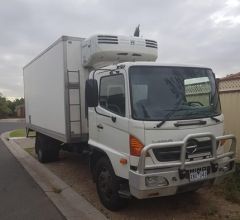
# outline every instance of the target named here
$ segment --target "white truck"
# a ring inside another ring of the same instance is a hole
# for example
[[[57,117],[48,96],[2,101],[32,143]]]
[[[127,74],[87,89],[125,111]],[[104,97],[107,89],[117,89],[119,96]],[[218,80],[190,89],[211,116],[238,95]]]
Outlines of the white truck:
[[[64,36],[59,39],[23,68],[27,131],[36,130],[36,141],[35,148],[40,162],[48,162],[57,160],[60,149],[79,152],[88,151],[90,168],[97,187],[97,191],[103,205],[111,210],[118,210],[127,204],[126,200],[132,196],[140,199],[171,195],[182,192],[193,191],[206,184],[213,184],[220,178],[234,170],[235,162],[236,138],[232,135],[224,135],[223,116],[220,105],[215,76],[211,69],[206,67],[179,65],[165,65],[154,62],[157,58],[158,48],[156,41],[141,38],[111,35],[96,35],[87,39],[75,37]],[[229,149],[224,151],[224,142],[228,144]]]

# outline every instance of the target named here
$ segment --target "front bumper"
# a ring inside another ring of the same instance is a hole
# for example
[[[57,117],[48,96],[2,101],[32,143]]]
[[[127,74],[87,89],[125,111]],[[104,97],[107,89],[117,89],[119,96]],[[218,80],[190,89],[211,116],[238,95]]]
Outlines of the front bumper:
[[[191,134],[186,136],[182,141],[162,143],[152,144],[145,146],[139,159],[139,163],[136,171],[130,170],[129,175],[129,181],[130,191],[132,195],[139,199],[171,195],[185,191],[190,191],[200,187],[202,185],[215,182],[224,175],[233,172],[235,167],[234,160],[235,160],[236,144],[236,138],[232,135],[228,135],[217,137],[210,133],[200,133],[198,134]],[[201,138],[204,137],[211,139],[212,155],[210,158],[190,161],[186,161],[186,148],[189,140],[195,138]],[[181,146],[181,153],[179,161],[171,162],[156,162],[152,165],[146,165],[145,160],[147,155],[151,155],[151,150],[157,148],[174,147],[176,146]],[[209,169],[207,177],[199,180],[190,182],[189,175],[189,170],[201,168],[202,167],[208,167]],[[221,140],[231,140],[231,144],[229,152],[217,155],[217,141]],[[146,178],[151,178],[160,179],[160,182],[152,185],[146,184]]]

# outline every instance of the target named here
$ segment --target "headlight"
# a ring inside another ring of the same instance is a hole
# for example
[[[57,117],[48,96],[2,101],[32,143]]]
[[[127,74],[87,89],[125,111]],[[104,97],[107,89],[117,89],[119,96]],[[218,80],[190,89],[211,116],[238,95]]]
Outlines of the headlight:
[[[167,179],[165,177],[159,176],[147,176],[145,179],[145,183],[147,187],[163,186],[167,186],[169,184]]]

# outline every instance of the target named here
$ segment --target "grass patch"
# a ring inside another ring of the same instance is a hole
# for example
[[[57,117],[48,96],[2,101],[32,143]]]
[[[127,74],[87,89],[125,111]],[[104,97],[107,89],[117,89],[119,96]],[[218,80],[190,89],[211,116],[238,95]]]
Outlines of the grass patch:
[[[19,129],[15,130],[11,132],[10,132],[9,136],[12,138],[13,137],[26,137],[26,130],[24,129]],[[35,132],[31,131],[29,134],[29,136],[35,136]]]
[[[11,137],[25,137],[26,135],[26,130],[24,129],[18,129],[13,131],[8,135]]]
[[[236,165],[236,171],[232,174],[227,177],[226,178],[220,185],[220,192],[222,192],[226,200],[236,203],[240,204],[240,163],[239,163],[237,164]]]

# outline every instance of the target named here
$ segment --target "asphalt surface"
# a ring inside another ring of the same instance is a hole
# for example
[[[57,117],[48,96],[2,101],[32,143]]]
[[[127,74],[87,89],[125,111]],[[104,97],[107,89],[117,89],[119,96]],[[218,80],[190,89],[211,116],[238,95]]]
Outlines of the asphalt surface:
[[[3,220],[59,220],[65,219],[40,188],[34,181],[32,178],[18,162],[12,154],[8,150],[0,139],[0,219]],[[18,128],[23,128],[25,123],[21,122],[9,122],[0,120],[0,133],[1,133]]]

